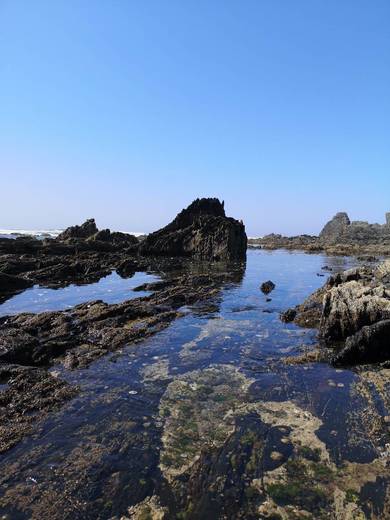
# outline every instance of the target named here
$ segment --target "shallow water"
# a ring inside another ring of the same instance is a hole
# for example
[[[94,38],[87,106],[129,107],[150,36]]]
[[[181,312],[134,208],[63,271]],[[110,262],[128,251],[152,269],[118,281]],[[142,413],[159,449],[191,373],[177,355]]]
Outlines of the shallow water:
[[[11,315],[17,314],[23,312],[29,312],[36,313],[67,309],[82,303],[94,300],[102,300],[108,304],[119,303],[123,301],[145,296],[149,295],[151,292],[143,291],[133,292],[133,289],[143,284],[158,281],[160,278],[154,275],[142,272],[137,272],[130,278],[122,278],[115,272],[113,272],[95,283],[84,285],[77,285],[73,284],[63,288],[58,288],[54,289],[42,287],[37,285],[22,292],[5,301],[0,307],[0,316]]]
[[[250,455],[243,448],[243,438],[249,433],[263,439],[263,427],[272,410],[277,418],[285,411],[293,418],[279,429],[275,421],[266,442],[273,444],[268,450],[282,458],[277,464],[270,456],[262,461],[263,468],[277,469],[297,449],[293,433],[302,427],[302,443],[317,443],[332,465],[332,476],[318,476],[320,484],[326,492],[334,479],[345,480],[338,472],[347,462],[362,473],[385,454],[385,437],[369,438],[364,420],[367,414],[388,415],[387,409],[380,395],[372,388],[372,400],[353,389],[362,379],[355,371],[334,369],[326,364],[314,363],[292,366],[283,363],[283,357],[302,353],[316,343],[316,332],[280,322],[278,313],[298,303],[326,281],[322,266],[327,265],[335,272],[355,265],[354,259],[280,251],[249,251],[246,271],[240,283],[226,285],[212,306],[200,305],[185,309],[185,316],[160,333],[145,341],[99,360],[86,369],[69,372],[57,366],[52,369],[55,375],[81,387],[81,393],[57,414],[53,414],[35,433],[0,458],[3,471],[1,496],[7,497],[0,512],[12,518],[58,518],[107,519],[125,514],[127,508],[155,494],[169,509],[168,518],[254,518],[252,509],[264,500],[256,497],[249,499],[245,489],[255,485],[257,472],[248,466],[225,466],[235,453],[240,460]],[[383,482],[373,478],[368,489],[364,480],[361,487],[368,497],[362,507],[368,518],[382,518]],[[204,483],[219,481],[230,474],[232,488],[217,491]],[[207,448],[212,455],[186,471],[182,468]],[[260,284],[269,279],[277,285],[268,298],[259,291]],[[320,518],[330,505],[314,505],[311,518]],[[180,495],[180,478],[192,483],[184,495]],[[235,418],[235,433],[229,435],[229,415]],[[200,481],[203,485],[201,498],[195,493]],[[291,442],[281,443],[291,429]],[[268,410],[260,412],[262,403],[267,403]],[[186,495],[193,492],[190,508]],[[182,425],[184,411],[189,424]],[[294,417],[302,421],[302,426],[293,421]],[[231,499],[230,512],[224,509]],[[369,516],[376,510],[380,516]],[[185,437],[182,430],[189,427]]]

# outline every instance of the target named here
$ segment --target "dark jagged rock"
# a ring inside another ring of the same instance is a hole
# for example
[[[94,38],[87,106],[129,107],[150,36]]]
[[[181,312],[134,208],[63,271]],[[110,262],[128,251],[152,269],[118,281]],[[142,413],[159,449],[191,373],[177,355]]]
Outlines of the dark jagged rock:
[[[138,241],[136,237],[132,235],[126,233],[118,232],[112,232],[108,229],[104,229],[99,231],[95,234],[87,238],[87,242],[102,242],[124,247],[136,246],[138,245]]]
[[[31,280],[16,276],[3,273],[0,272],[0,293],[2,294],[6,293],[20,290],[25,289],[32,286],[34,284]]]
[[[142,264],[146,271],[153,255],[167,260],[164,266],[164,270],[174,270],[176,264],[186,257],[204,260],[243,260],[246,254],[246,237],[244,224],[225,216],[224,205],[216,199],[198,199],[180,213],[170,225],[142,240],[138,240],[135,236],[126,233],[112,232],[108,229],[98,230],[94,219],[89,219],[83,225],[69,227],[55,239],[40,240],[30,237],[22,237],[15,239],[0,238],[0,272],[6,274],[31,280],[30,284],[37,283],[51,287],[63,286],[72,283],[88,283],[96,281],[114,270],[126,278],[134,273],[134,266]],[[5,289],[5,283],[0,284],[0,297],[10,296],[10,291]],[[14,283],[15,291],[19,290],[18,284]],[[11,285],[9,279],[6,285]],[[173,261],[172,256],[178,257]],[[21,282],[26,287],[26,282]]]
[[[243,223],[225,216],[224,204],[217,199],[205,199],[196,199],[189,207],[185,209],[167,226],[147,236],[145,240],[140,244],[139,252],[143,255],[185,256],[201,260],[244,260],[246,255],[247,239]]]
[[[117,232],[111,232],[110,229],[106,229],[98,230],[94,219],[90,219],[80,225],[70,227],[56,237],[56,242],[73,241],[80,242],[80,240],[85,241],[89,244],[89,248],[96,248],[104,250],[110,250],[110,248],[105,247],[104,244],[126,247],[138,245],[138,241],[136,237],[127,233]],[[50,245],[51,241],[46,241],[46,244]]]
[[[136,236],[127,233],[117,232],[111,232],[110,235],[109,239],[111,243],[117,246],[137,246],[139,242]]]
[[[68,228],[60,234],[58,236],[56,240],[59,241],[63,241],[68,239],[77,238],[83,238],[85,239],[94,235],[99,232],[94,219],[87,219],[82,225],[78,225],[72,226]]]
[[[282,322],[287,323],[293,322],[296,317],[297,313],[298,312],[294,309],[287,309],[287,310],[283,312],[280,314],[280,318]]]
[[[261,291],[265,294],[268,294],[274,290],[275,286],[275,284],[270,280],[267,281],[262,283],[260,287]]]
[[[130,262],[135,265],[138,246],[138,241],[136,237],[126,233],[112,232],[108,229],[98,231],[94,220],[90,219],[80,226],[74,226],[67,229],[55,239],[48,239],[40,240],[29,237],[22,237],[15,239],[0,238],[0,274],[16,276],[21,280],[4,277],[0,281],[0,298],[9,297],[14,293],[36,283],[50,287],[57,287],[67,285],[71,283],[89,283],[97,281],[102,277],[108,275],[113,269],[127,277],[135,273],[134,269],[129,269]]]
[[[390,359],[390,319],[376,322],[372,325],[362,327],[358,332],[346,339],[344,348],[334,356],[333,361],[334,365],[352,365],[360,363],[365,363],[386,361]]]

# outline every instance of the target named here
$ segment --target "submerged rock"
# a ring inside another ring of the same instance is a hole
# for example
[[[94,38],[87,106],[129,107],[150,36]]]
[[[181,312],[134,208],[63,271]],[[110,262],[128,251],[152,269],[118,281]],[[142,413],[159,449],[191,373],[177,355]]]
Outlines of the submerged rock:
[[[197,199],[185,209],[167,226],[147,236],[145,240],[140,244],[139,252],[143,255],[186,256],[201,260],[243,260],[246,256],[247,239],[244,224],[232,218],[226,217],[224,207],[224,203],[214,198]]]
[[[42,419],[47,413],[60,408],[62,404],[76,395],[78,391],[77,387],[72,387],[64,381],[55,377],[45,370],[13,365],[0,365],[0,381],[7,381],[7,388],[0,393],[0,453],[3,453],[15,445],[26,435],[32,432],[38,420]]]
[[[348,463],[340,473],[325,442],[320,439],[318,432],[323,426],[323,420],[291,401],[255,401],[250,392],[251,380],[232,366],[212,365],[205,369],[193,371],[180,376],[170,383],[160,402],[160,415],[163,422],[162,448],[160,454],[160,468],[170,489],[171,500],[191,518],[319,518],[325,515],[331,518],[363,518],[360,506],[342,501],[352,483],[357,496],[374,471],[376,475],[386,472],[385,465],[378,458],[368,465]],[[339,501],[336,492],[342,497]]]

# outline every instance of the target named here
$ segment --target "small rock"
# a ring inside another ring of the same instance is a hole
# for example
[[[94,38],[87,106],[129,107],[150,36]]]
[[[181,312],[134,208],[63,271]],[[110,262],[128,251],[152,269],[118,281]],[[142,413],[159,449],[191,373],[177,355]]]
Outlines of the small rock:
[[[270,280],[267,281],[262,283],[260,287],[261,291],[265,294],[268,294],[276,287],[274,283]]]
[[[289,323],[293,321],[295,318],[297,314],[297,312],[296,310],[291,308],[292,309],[287,309],[287,310],[280,314],[280,320],[285,323]]]

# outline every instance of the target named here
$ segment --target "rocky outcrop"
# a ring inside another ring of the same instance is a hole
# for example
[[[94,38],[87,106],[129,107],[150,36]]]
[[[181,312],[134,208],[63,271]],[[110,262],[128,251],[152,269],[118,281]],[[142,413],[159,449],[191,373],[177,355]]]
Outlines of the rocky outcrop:
[[[98,230],[94,219],[89,219],[81,225],[71,226],[56,237],[56,242],[69,242],[73,243],[83,241],[87,241],[90,247],[98,246],[99,243],[111,244],[115,246],[134,246],[138,244],[138,241],[136,237],[130,234],[119,232],[112,232],[108,229]]]
[[[372,243],[380,245],[382,242],[390,240],[390,228],[387,223],[383,225],[377,224],[373,224],[363,221],[351,221],[346,213],[337,213],[333,219],[325,225],[319,236],[320,241],[327,245],[332,244],[339,244],[346,243],[366,245]]]
[[[304,250],[310,252],[326,251],[328,254],[343,255],[358,255],[362,254],[375,255],[390,255],[390,215],[386,214],[386,224],[373,224],[363,221],[350,221],[346,212],[339,212],[326,224],[318,236],[303,235],[288,237],[277,234],[270,234],[258,239],[249,239],[249,247],[260,247],[268,249],[276,249],[283,248],[293,250]]]
[[[390,318],[390,294],[382,284],[374,287],[365,285],[362,281],[349,281],[327,291],[324,298],[322,316],[320,324],[320,331],[321,335],[327,342],[332,341],[343,341],[349,336],[359,331],[362,327],[376,323],[381,320]]]
[[[224,203],[214,198],[197,199],[185,209],[167,226],[147,236],[140,246],[139,251],[141,255],[185,256],[200,260],[244,260],[246,255],[247,239],[244,224],[232,218],[226,217],[224,207]]]
[[[320,239],[329,242],[337,242],[342,235],[343,235],[351,222],[346,212],[339,212],[325,225],[321,232],[319,236]]]
[[[309,235],[303,235],[288,237],[278,234],[271,233],[259,239],[253,238],[248,239],[248,246],[254,248],[259,247],[272,250],[277,249],[302,250],[313,251],[313,252],[321,250],[322,248],[318,241],[318,237]]]
[[[390,358],[390,319],[378,321],[372,325],[362,327],[359,331],[346,339],[344,348],[339,353],[334,356],[333,361],[335,365],[352,365],[360,363],[364,363],[388,361]]]
[[[314,293],[301,305],[287,311],[281,315],[282,321],[293,321],[300,326],[319,327],[319,338],[323,345],[331,349],[331,358],[333,363],[337,365],[351,365],[363,363],[379,362],[390,360],[390,260],[377,267],[364,267],[351,269],[339,274],[330,277],[325,286]]]
[[[7,274],[0,272],[0,293],[6,293],[25,289],[32,286],[34,284],[31,280],[24,278]]]
[[[55,239],[38,240],[32,237],[22,237],[15,239],[0,238],[0,298],[6,298],[19,291],[36,283],[50,287],[64,286],[73,283],[86,283],[95,282],[115,269],[123,277],[133,276],[136,268],[140,270],[148,270],[151,262],[155,265],[164,263],[164,270],[173,270],[188,258],[203,260],[241,260],[245,258],[247,242],[244,225],[236,220],[226,217],[223,203],[216,199],[197,199],[186,209],[181,212],[171,224],[141,240],[130,234],[119,232],[112,232],[108,229],[99,230],[93,218],[88,220],[83,224],[69,227]]]
[[[77,225],[69,227],[59,235],[56,239],[58,241],[62,241],[74,238],[83,238],[85,239],[99,232],[94,219],[88,219],[81,225]]]

